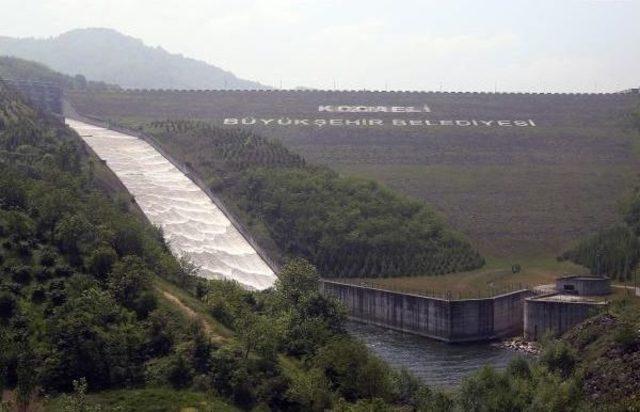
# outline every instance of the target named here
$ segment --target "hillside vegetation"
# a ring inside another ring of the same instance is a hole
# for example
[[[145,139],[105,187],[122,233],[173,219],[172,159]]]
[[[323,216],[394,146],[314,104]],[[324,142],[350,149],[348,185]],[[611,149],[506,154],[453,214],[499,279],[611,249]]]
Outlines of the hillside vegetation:
[[[498,372],[486,367],[464,382],[457,393],[455,410],[466,411],[634,411],[640,409],[640,343],[638,315],[640,311],[637,298],[619,300],[608,313],[597,316],[577,326],[560,339],[545,341],[541,355],[531,362],[520,359],[512,362],[504,372]]]
[[[249,132],[221,129],[201,122],[179,121],[163,121],[137,126],[157,140],[164,149],[204,178],[214,193],[218,193],[268,250],[272,250],[282,260],[297,256],[306,258],[315,265],[323,276],[357,277],[378,277],[434,275],[474,269],[483,265],[483,259],[460,236],[454,233],[423,203],[403,197],[370,180],[342,177],[327,168],[308,165],[302,159],[279,144]]]
[[[104,175],[101,164],[94,163],[79,143],[78,137],[58,121],[28,107],[20,97],[0,82],[0,345],[0,389],[15,389],[14,407],[27,405],[41,393],[54,394],[73,389],[74,381],[84,380],[92,391],[143,385],[147,381],[150,365],[157,363],[173,365],[177,346],[192,345],[203,335],[197,327],[192,327],[160,304],[152,287],[153,276],[181,277],[184,271],[162,242],[160,233],[129,211],[128,198],[106,196],[99,176]]]

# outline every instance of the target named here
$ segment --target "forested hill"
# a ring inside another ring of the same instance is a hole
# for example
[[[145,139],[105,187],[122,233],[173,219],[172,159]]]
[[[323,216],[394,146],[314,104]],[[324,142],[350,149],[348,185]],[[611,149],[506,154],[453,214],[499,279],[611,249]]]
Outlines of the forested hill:
[[[42,64],[31,61],[13,57],[5,56],[0,56],[0,79],[51,83],[65,90],[83,90],[87,89],[94,90],[119,89],[119,86],[102,82],[89,81],[81,74],[70,76],[57,72]]]
[[[127,88],[169,88],[192,89],[263,89],[267,87],[258,83],[237,78],[234,74],[207,63],[168,52],[161,48],[149,47],[139,40],[110,29],[89,28],[69,31],[53,38],[41,39],[0,37],[0,55],[7,55],[35,61],[46,65],[65,74],[73,76],[81,73],[91,80],[117,84]]]
[[[198,329],[190,333],[188,323],[160,307],[152,283],[154,274],[170,277],[181,276],[183,270],[164,245],[158,232],[129,210],[130,201],[106,189],[106,180],[111,176],[102,163],[93,161],[80,144],[78,136],[56,119],[31,108],[0,80],[0,393],[7,389],[14,393],[12,410],[25,410],[27,404],[40,402],[37,393],[52,395],[86,383],[91,390],[140,386],[145,383],[145,365],[152,361],[171,362],[174,345],[190,343]],[[8,406],[3,401],[0,410]]]
[[[371,180],[343,177],[328,168],[310,165],[280,144],[250,132],[219,128],[202,122],[186,121],[165,121],[132,125],[155,137],[167,152],[188,165],[207,182],[213,192],[221,195],[226,206],[234,212],[264,248],[283,260],[298,256],[306,258],[317,266],[322,275],[330,277],[374,277],[436,275],[480,268],[485,260],[458,234],[449,229],[425,203],[402,196]]]

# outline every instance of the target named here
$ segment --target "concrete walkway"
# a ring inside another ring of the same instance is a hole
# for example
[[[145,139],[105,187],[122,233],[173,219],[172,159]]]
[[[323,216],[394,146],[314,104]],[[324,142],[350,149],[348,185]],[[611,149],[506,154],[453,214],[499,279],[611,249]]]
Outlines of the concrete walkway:
[[[640,287],[627,286],[621,285],[613,285],[611,286],[617,288],[622,289],[626,289],[630,290],[635,291],[635,296],[636,296],[640,297]]]

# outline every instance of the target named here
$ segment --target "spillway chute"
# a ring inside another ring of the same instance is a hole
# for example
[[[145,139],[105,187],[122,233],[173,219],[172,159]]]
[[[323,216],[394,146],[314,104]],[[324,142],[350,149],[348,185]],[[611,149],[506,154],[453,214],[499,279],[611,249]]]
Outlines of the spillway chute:
[[[67,118],[67,122],[116,175],[135,199],[142,211],[153,224],[161,228],[172,252],[179,257],[185,257],[200,269],[199,275],[208,278],[222,278],[234,280],[250,289],[262,290],[273,286],[276,276],[270,267],[227,217],[203,191],[151,145],[141,138]]]

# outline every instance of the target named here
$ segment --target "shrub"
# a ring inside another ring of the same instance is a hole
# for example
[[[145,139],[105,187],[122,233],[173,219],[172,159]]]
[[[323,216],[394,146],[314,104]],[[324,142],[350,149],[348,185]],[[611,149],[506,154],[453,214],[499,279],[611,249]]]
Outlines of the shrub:
[[[574,349],[567,343],[561,340],[552,340],[546,344],[540,359],[541,363],[547,367],[551,372],[558,373],[561,377],[566,379],[572,374],[577,361],[577,357]]]
[[[41,265],[48,268],[48,267],[52,267],[55,265],[57,257],[57,253],[50,247],[46,247],[42,249],[40,253],[40,257],[39,261]]]
[[[14,315],[17,308],[17,304],[16,300],[14,296],[5,292],[6,293],[0,293],[0,318],[5,320],[11,319]]]
[[[30,283],[32,279],[32,272],[30,267],[26,266],[20,266],[12,269],[12,279],[19,284],[26,285]]]

